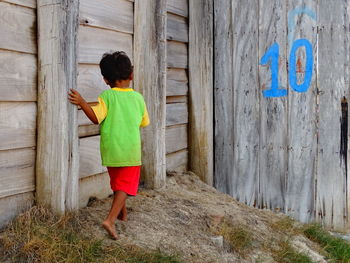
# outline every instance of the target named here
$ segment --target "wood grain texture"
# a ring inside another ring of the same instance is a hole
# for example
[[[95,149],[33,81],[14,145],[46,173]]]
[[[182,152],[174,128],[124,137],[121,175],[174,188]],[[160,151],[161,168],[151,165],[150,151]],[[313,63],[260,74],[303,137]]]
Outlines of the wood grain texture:
[[[188,146],[187,126],[186,124],[182,124],[180,125],[172,126],[166,128],[166,152],[167,154],[181,150],[186,149]]]
[[[188,0],[167,0],[167,11],[181,16],[188,17]]]
[[[134,76],[134,87],[143,94],[147,105],[150,119],[150,125],[143,129],[142,135],[143,145],[142,153],[143,155],[143,167],[142,172],[146,187],[153,188],[157,188],[161,187],[165,184],[166,176],[165,139],[166,113],[166,55],[166,0],[136,0],[134,11]]]
[[[188,123],[188,108],[187,104],[183,103],[176,103],[172,104],[167,104],[166,107],[166,126]]]
[[[188,101],[188,96],[184,95],[180,96],[170,96],[166,98],[166,102],[167,104],[178,103],[186,103],[187,105]]]
[[[167,39],[170,40],[175,40],[181,42],[188,42],[188,22],[186,18],[168,13],[167,16]]]
[[[195,172],[202,180],[210,185],[213,185],[213,92],[213,1],[205,0],[199,2],[195,0],[189,0],[189,81],[190,85],[189,94],[190,105],[189,112],[189,121],[190,125],[189,132],[189,153],[191,157],[189,166],[191,171]]]
[[[0,198],[21,193],[29,192],[35,190],[35,155],[36,153],[34,148],[25,148],[21,149],[0,151]]]
[[[2,2],[5,2],[14,4],[27,7],[32,8],[36,8],[36,0],[2,0]]]
[[[67,98],[68,90],[77,88],[77,47],[79,1],[38,0],[37,4],[38,14],[39,47],[38,58],[38,124],[37,128],[38,134],[36,169],[36,191],[38,203],[49,206],[57,213],[63,213],[67,210],[77,209],[79,204],[78,192],[79,176],[79,155],[78,138],[77,107],[69,102]]]
[[[0,50],[0,101],[36,101],[37,97],[37,60],[35,55]]]
[[[0,2],[0,33],[1,37],[0,44],[0,49],[4,49],[34,54],[37,53],[36,42],[36,15],[35,10],[3,2]]]
[[[315,61],[313,69],[313,79],[307,92],[301,93],[293,91],[292,87],[288,86],[289,93],[288,96],[288,175],[286,179],[286,199],[285,210],[287,214],[303,222],[309,222],[314,220],[315,207],[316,157],[317,144],[316,123],[317,119],[316,104],[316,99],[317,93],[316,86],[316,58]],[[294,19],[295,26],[294,30],[289,32],[291,41],[299,39],[306,39],[311,42],[313,49],[313,54],[315,58],[317,53],[317,22],[304,13],[296,16]],[[317,2],[310,0],[289,0],[288,3],[289,12],[303,6],[316,12],[317,8]],[[304,76],[306,60],[305,49],[301,48],[297,54],[297,58],[301,63],[301,72],[296,73],[299,83],[304,82]],[[287,51],[291,50],[291,43],[287,43]]]
[[[98,135],[100,134],[100,130],[99,125],[92,124],[90,125],[85,125],[79,126],[78,130],[79,138],[91,136]]]
[[[167,172],[171,172],[174,171],[179,172],[183,172],[188,170],[188,150],[182,150],[177,152],[171,153],[166,155],[166,168]]]
[[[169,68],[167,71],[167,76],[166,95],[168,96],[172,96],[187,95],[188,89],[188,80],[187,73],[185,69],[181,69]]]
[[[107,52],[121,51],[125,51],[131,60],[133,60],[133,54],[132,50],[133,44],[133,38],[131,34],[124,33],[87,26],[79,26],[79,51],[78,62],[88,64],[99,64],[103,54]]]
[[[317,86],[319,94],[319,114],[317,176],[317,187],[316,214],[317,218],[328,226],[336,228],[344,228],[348,220],[348,169],[348,155],[342,150],[341,135],[341,119],[342,115],[341,100],[345,97],[349,102],[349,40],[349,3],[346,1],[337,1],[333,5],[329,5],[328,1],[320,0],[318,11],[319,28],[318,37],[318,71]],[[347,140],[349,134],[344,134]]]
[[[133,3],[129,1],[123,0],[101,0],[97,2],[92,0],[80,0],[80,11],[79,18],[80,24],[114,30],[131,34],[133,33]]]
[[[184,68],[182,69],[188,68],[188,48],[187,44],[179,42],[173,41],[167,41],[167,65],[168,67],[179,68]]]
[[[36,119],[37,107],[35,102],[20,102],[22,103],[14,102],[0,102],[0,150],[4,150],[20,148],[31,147],[36,145]]]
[[[283,210],[285,203],[287,164],[287,97],[271,98],[264,97],[260,91],[260,114],[261,118],[260,133],[260,146],[259,165],[260,177],[259,182],[260,192],[258,203],[259,207],[279,210]],[[287,85],[287,57],[286,42],[287,26],[286,22],[287,8],[287,3],[283,0],[270,1],[266,0],[260,0],[259,19],[259,58],[262,58],[265,53],[274,43],[278,43],[280,47],[279,68],[279,82],[280,88],[286,89]],[[265,90],[271,86],[271,70],[269,66],[259,66],[260,89]]]
[[[0,198],[0,209],[1,213],[0,222],[0,229],[4,227],[19,214],[29,209],[34,203],[34,196],[33,192],[30,192],[26,193],[9,196],[4,198]]]

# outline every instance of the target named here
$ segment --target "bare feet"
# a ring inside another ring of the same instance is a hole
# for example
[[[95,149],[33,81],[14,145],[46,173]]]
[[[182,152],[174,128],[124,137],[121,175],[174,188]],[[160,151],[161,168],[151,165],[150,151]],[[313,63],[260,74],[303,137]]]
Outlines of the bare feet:
[[[117,218],[122,221],[127,222],[127,211],[125,207],[125,205],[122,210],[120,212]]]
[[[115,225],[110,223],[108,220],[105,220],[102,225],[103,228],[108,232],[112,239],[117,240],[118,238],[115,227]]]

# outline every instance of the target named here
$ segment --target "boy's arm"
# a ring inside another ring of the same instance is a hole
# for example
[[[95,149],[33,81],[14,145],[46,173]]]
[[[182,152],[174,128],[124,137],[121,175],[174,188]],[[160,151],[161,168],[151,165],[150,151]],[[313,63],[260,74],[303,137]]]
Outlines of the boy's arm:
[[[69,98],[70,102],[76,105],[79,105],[82,109],[86,115],[94,124],[98,124],[98,120],[94,112],[91,107],[77,91],[73,89],[71,89],[71,91],[69,94]]]

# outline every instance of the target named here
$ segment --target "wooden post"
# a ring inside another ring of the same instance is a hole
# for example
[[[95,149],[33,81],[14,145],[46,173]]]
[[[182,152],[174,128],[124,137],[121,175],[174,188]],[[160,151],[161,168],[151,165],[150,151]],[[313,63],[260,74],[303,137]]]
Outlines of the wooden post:
[[[79,0],[37,0],[38,22],[38,95],[38,131],[36,173],[36,185],[37,203],[51,207],[55,212],[62,213],[68,209],[76,209],[78,205],[79,160],[78,151],[77,108],[68,101],[68,92],[70,88],[76,88],[77,70],[77,47],[78,13]]]
[[[146,187],[151,188],[157,188],[162,187],[165,183],[166,173],[165,136],[166,114],[165,116],[166,102],[166,0],[135,0],[134,17],[134,83],[135,89],[140,91],[144,96],[147,106],[151,123],[149,127],[144,128],[142,133],[143,145],[143,155],[142,159],[143,165],[142,169]]]
[[[202,180],[210,185],[213,185],[213,4],[212,0],[189,0],[189,82],[190,86],[189,91],[189,152],[189,166],[190,170],[197,174]]]

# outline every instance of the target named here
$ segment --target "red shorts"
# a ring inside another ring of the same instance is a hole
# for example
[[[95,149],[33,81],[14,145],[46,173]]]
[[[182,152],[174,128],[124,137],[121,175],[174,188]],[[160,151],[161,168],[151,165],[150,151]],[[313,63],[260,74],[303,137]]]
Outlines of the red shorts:
[[[107,167],[110,178],[110,185],[113,192],[121,190],[129,195],[135,196],[137,194],[140,176],[140,170],[141,166],[128,166],[124,167]]]

